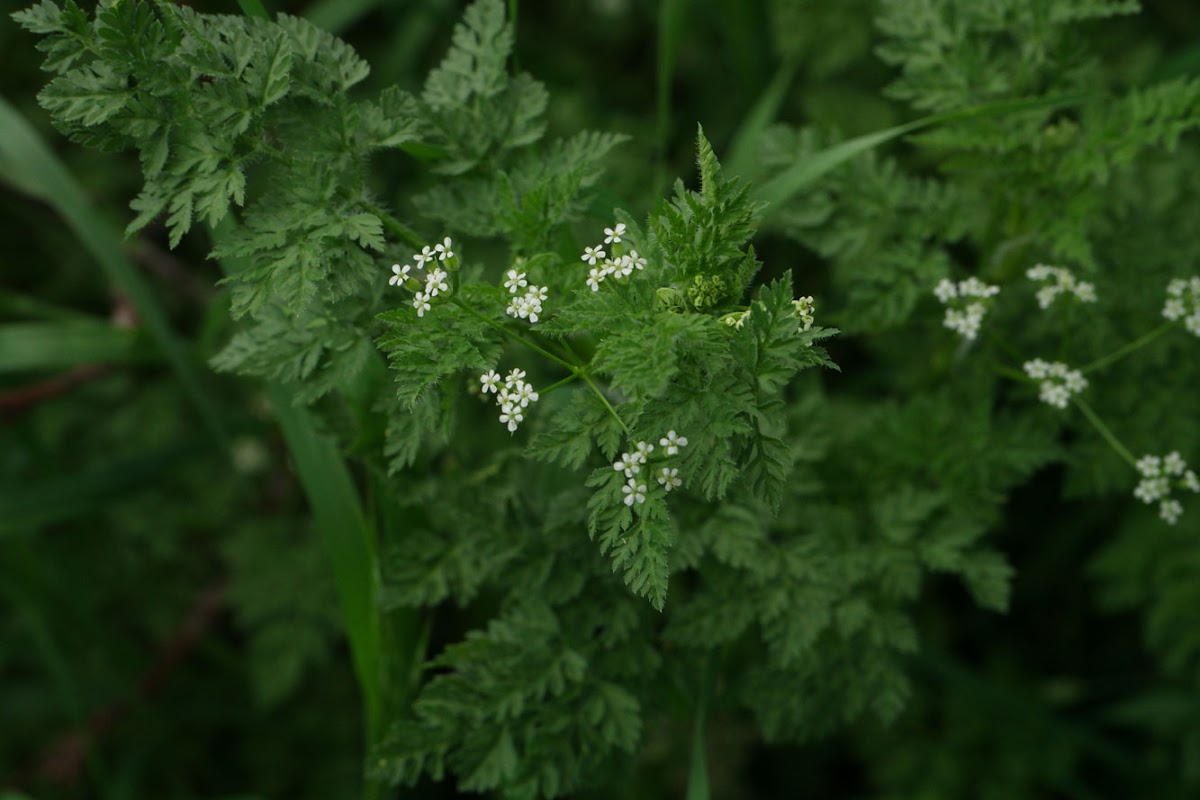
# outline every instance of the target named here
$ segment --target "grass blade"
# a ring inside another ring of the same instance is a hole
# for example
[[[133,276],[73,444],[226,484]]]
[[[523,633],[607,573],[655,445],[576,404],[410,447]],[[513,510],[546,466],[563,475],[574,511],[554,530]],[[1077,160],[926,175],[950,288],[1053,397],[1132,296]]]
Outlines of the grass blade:
[[[185,393],[222,449],[228,451],[228,433],[215,405],[208,396],[184,344],[171,329],[167,316],[144,277],[121,251],[121,235],[97,215],[82,188],[29,123],[4,99],[0,97],[0,177],[26,193],[45,202],[59,214],[105,272],[111,282],[119,288],[136,308],[148,332],[162,352],[183,386]]]
[[[378,600],[379,574],[374,531],[368,523],[358,492],[343,457],[330,437],[320,434],[308,410],[296,407],[288,390],[282,384],[270,383],[266,387],[310,507],[317,533],[322,538],[331,563],[355,671],[362,695],[368,747],[375,741],[382,723],[382,677],[381,624]],[[230,235],[238,224],[228,215],[212,232],[215,243]],[[218,262],[227,275],[237,274],[247,268],[243,259],[227,258]]]
[[[729,153],[723,165],[730,175],[747,176],[752,168],[754,151],[759,145],[760,138],[767,127],[775,121],[797,71],[797,65],[794,61],[782,65],[736,131],[731,143]]]
[[[754,192],[756,199],[770,204],[767,215],[810,186],[829,172],[853,158],[890,141],[924,128],[967,119],[1001,115],[1034,110],[1046,110],[1079,104],[1088,98],[1081,96],[1034,98],[1005,101],[927,116],[910,122],[843,141],[793,165],[758,187]]]
[[[24,371],[65,369],[92,363],[141,363],[154,360],[157,354],[148,339],[139,330],[118,328],[96,321],[73,321],[49,323],[16,323],[0,326],[0,373]]]

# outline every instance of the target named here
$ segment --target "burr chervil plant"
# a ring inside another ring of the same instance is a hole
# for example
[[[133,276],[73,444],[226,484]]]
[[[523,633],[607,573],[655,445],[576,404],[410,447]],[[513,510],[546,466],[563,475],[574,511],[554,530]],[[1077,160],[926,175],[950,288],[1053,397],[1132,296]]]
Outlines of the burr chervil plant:
[[[1174,169],[1152,172],[1171,186],[1156,192],[1141,166],[1200,123],[1200,83],[1180,80],[1094,101],[1106,73],[1081,53],[1073,30],[1135,4],[1054,0],[1048,17],[1026,2],[885,1],[876,14],[880,58],[898,69],[889,97],[936,116],[912,144],[923,152],[916,169],[863,148],[834,147],[829,131],[767,125],[724,168],[702,128],[695,137],[697,177],[677,181],[668,199],[627,199],[600,187],[624,135],[591,131],[548,134],[546,87],[511,64],[515,30],[502,0],[479,0],[466,9],[444,58],[418,90],[362,91],[369,67],[346,43],[293,16],[206,15],[169,2],[103,0],[91,17],[73,2],[45,0],[14,16],[41,40],[51,78],[39,100],[71,140],[107,151],[135,149],[144,175],[129,232],[162,220],[172,247],[200,226],[210,235],[233,320],[212,367],[283,388],[350,464],[364,498],[364,571],[356,578],[335,565],[344,606],[363,612],[347,622],[367,720],[369,781],[396,784],[451,776],[462,790],[534,798],[608,786],[621,797],[633,780],[613,763],[639,764],[649,739],[694,730],[692,796],[702,797],[707,717],[753,721],[739,736],[800,743],[866,717],[895,721],[910,697],[909,666],[925,635],[914,609],[932,575],[953,575],[985,609],[1005,610],[1013,570],[988,537],[1004,525],[1007,498],[1044,468],[1062,469],[1065,496],[1103,498],[1096,546],[1156,558],[1134,531],[1197,537],[1197,370],[1200,354],[1200,282],[1194,262],[1139,243],[1144,232],[1193,224],[1196,210]],[[1035,59],[1014,51],[1005,24],[1037,32]],[[760,260],[754,237],[810,265]],[[372,164],[396,166],[398,186],[372,179]],[[1194,663],[1198,652],[1168,648],[1174,665]]]

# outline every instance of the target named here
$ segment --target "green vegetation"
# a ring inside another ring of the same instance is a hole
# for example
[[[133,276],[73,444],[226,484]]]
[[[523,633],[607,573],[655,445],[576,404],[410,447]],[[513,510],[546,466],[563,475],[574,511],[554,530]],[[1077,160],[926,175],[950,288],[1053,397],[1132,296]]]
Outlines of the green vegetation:
[[[304,5],[42,0],[0,23],[0,45],[12,63],[0,82],[0,198],[8,256],[0,299],[0,728],[0,790],[38,798],[623,797],[1188,798],[1200,791],[1200,282],[1194,231],[1200,176],[1200,15],[1185,0],[753,0],[596,0],[587,4],[322,2]]]

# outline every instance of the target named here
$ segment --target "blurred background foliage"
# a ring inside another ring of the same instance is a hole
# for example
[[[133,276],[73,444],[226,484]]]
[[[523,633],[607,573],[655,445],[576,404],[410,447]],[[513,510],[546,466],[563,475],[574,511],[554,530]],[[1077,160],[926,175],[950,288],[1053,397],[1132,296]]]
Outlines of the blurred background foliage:
[[[206,375],[234,429],[231,460],[214,449],[173,374],[141,333],[136,314],[54,212],[19,191],[0,169],[0,688],[0,783],[39,798],[342,798],[360,791],[362,747],[358,701],[324,553],[311,534],[305,505],[261,390],[243,382]],[[1014,798],[1019,797],[1188,797],[1200,786],[1200,697],[1193,671],[1200,632],[1200,604],[1196,547],[1165,576],[1159,565],[1176,546],[1178,532],[1140,524],[1134,540],[1113,530],[1103,503],[1061,500],[1066,474],[1053,466],[1012,495],[996,543],[1018,570],[1009,614],[981,611],[951,582],[927,590],[915,614],[927,647],[912,665],[915,687],[907,712],[890,728],[868,722],[800,748],[767,747],[735,719],[712,726],[708,756],[714,797]],[[896,72],[877,57],[876,0],[573,0],[519,4],[517,60],[551,89],[550,133],[600,128],[632,135],[614,156],[598,205],[644,215],[677,175],[692,175],[694,125],[699,121],[723,158],[767,87],[783,89],[779,118],[850,137],[904,122],[912,113],[882,93]],[[444,51],[463,4],[449,1],[324,0],[314,3],[277,0],[268,9],[302,15],[347,39],[373,67],[362,94],[394,84],[413,90]],[[1143,14],[1081,26],[1113,86],[1135,87],[1200,71],[1200,6],[1191,0],[1145,0]],[[55,133],[34,97],[44,82],[33,40],[5,16],[0,18],[0,94],[40,130],[86,189],[94,214],[122,227],[141,176],[133,154],[101,154],[70,145]],[[200,364],[229,331],[217,270],[194,238],[171,252],[161,229],[152,228],[125,244]],[[645,797],[682,796],[686,759],[677,736],[648,724],[638,768]],[[795,264],[817,293],[829,280],[826,259],[783,234],[766,232],[757,243],[766,264]],[[871,366],[873,356],[851,342],[833,344],[833,355],[848,376]],[[473,624],[469,609],[439,612],[437,638],[452,639]],[[382,162],[378,180],[403,198],[407,164]],[[191,3],[202,12],[240,13],[233,0]],[[454,797],[451,786],[422,785],[404,796]],[[875,208],[885,226],[904,209]],[[1195,163],[1194,145],[1174,157]]]

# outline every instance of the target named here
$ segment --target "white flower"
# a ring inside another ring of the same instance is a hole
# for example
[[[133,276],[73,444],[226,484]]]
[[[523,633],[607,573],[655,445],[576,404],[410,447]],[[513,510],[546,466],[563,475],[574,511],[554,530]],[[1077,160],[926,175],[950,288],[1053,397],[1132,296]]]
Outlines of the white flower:
[[[598,291],[599,287],[599,283],[603,281],[606,276],[600,270],[593,268],[589,270],[588,278],[586,282],[590,289],[594,292]]]
[[[527,286],[526,273],[518,271],[514,269],[510,269],[507,273],[507,279],[503,284],[512,294],[516,294],[520,288]]]
[[[520,380],[514,388],[515,396],[522,407],[526,407],[529,403],[539,401],[539,394],[533,389],[532,385]]]
[[[411,265],[407,265],[402,266],[398,264],[393,264],[392,269],[393,275],[389,279],[389,285],[401,285],[405,280],[412,269]]]
[[[641,462],[637,455],[629,453],[623,453],[618,461],[613,463],[613,469],[619,472],[623,472],[627,478],[631,478],[636,474],[640,472],[640,466]]]
[[[490,370],[479,377],[482,385],[482,391],[485,395],[490,392],[495,393],[499,392],[498,385],[501,376],[494,370]]]
[[[1177,522],[1182,513],[1182,506],[1179,501],[1172,499],[1162,500],[1159,506],[1160,517],[1168,524],[1173,525]]]
[[[1178,451],[1173,451],[1164,457],[1162,463],[1163,471],[1168,475],[1174,477],[1182,477],[1187,469],[1186,463]]]
[[[1186,330],[1196,336],[1200,336],[1200,276],[1194,276],[1187,280],[1181,279],[1174,279],[1169,283],[1167,289],[1168,297],[1161,314],[1167,319],[1173,321],[1182,321]]]
[[[442,244],[437,244],[434,248],[438,255],[438,260],[445,261],[455,256],[451,248],[452,246],[452,241],[450,237],[445,237]]]
[[[1074,295],[1080,302],[1096,302],[1095,286],[1091,282],[1078,281],[1068,268],[1038,264],[1026,271],[1026,275],[1030,280],[1043,284],[1035,294],[1040,308],[1047,309],[1059,295],[1065,293]]]
[[[682,482],[678,475],[678,469],[664,467],[660,469],[657,479],[658,483],[663,486],[668,493],[674,488],[679,487]]]
[[[426,277],[425,292],[430,297],[439,295],[439,291],[449,291],[449,286],[446,281],[448,274],[443,270],[439,268],[431,271]]]
[[[813,297],[809,296],[805,296],[793,301],[794,308],[793,315],[799,319],[801,323],[800,331],[806,331],[810,330],[814,322],[814,314],[815,306]]]
[[[1079,370],[1072,370],[1066,364],[1059,362],[1046,362],[1040,359],[1035,359],[1024,364],[1024,370],[1029,377],[1040,381],[1039,400],[1060,409],[1065,409],[1071,397],[1080,393],[1087,387],[1088,383]]]
[[[412,304],[417,311],[418,317],[423,317],[423,314],[431,309],[431,305],[428,301],[428,295],[419,291],[414,294]]]
[[[622,241],[620,237],[626,232],[626,225],[623,223],[617,223],[614,229],[606,227],[604,230],[606,237],[603,242],[607,244],[615,243],[619,243]]]
[[[664,438],[660,439],[660,445],[666,448],[667,455],[674,455],[678,453],[679,448],[687,446],[688,440],[686,437],[678,436],[674,430],[670,430]]]
[[[520,407],[510,404],[505,404],[501,406],[501,413],[499,417],[499,421],[506,424],[509,432],[515,432],[520,422],[523,422],[523,415]]]
[[[594,266],[598,260],[603,260],[606,254],[604,250],[599,246],[595,247],[585,247],[584,253],[581,257],[581,260],[589,264]]]
[[[548,287],[534,285],[529,287],[527,295],[535,299],[539,304],[547,299],[548,295]]]
[[[508,388],[513,388],[526,377],[526,372],[518,368],[513,368],[505,378],[505,386]]]
[[[634,270],[633,262],[627,256],[622,256],[615,262],[612,261],[606,262],[610,270],[615,277],[624,278],[630,276]]]
[[[639,459],[640,463],[645,464],[648,460],[649,455],[653,452],[655,446],[644,441],[639,441],[636,445],[636,450],[635,457]]]
[[[1174,486],[1196,493],[1200,493],[1200,480],[1193,471],[1188,468],[1180,453],[1173,451],[1165,456],[1145,455],[1136,461],[1135,467],[1142,477],[1134,491],[1135,498],[1147,504],[1159,502],[1159,515],[1168,524],[1175,524],[1183,512],[1182,504],[1171,496]]]
[[[647,264],[647,260],[643,257],[640,256],[636,250],[632,250],[624,257],[636,270],[643,270]]]
[[[646,497],[645,493],[647,488],[645,484],[638,483],[636,478],[631,477],[627,483],[622,488],[622,492],[626,495],[623,502],[628,506],[632,507],[635,502],[641,504],[645,502]]]
[[[412,255],[418,269],[425,268],[426,262],[434,258],[434,253],[429,246],[424,246],[421,252]]]
[[[952,299],[958,297],[957,285],[949,279],[942,279],[937,285],[934,290],[934,294],[942,304],[946,304]]]
[[[1145,455],[1136,462],[1136,468],[1143,477],[1150,478],[1158,477],[1161,473],[1161,460],[1158,456],[1150,455]]]

